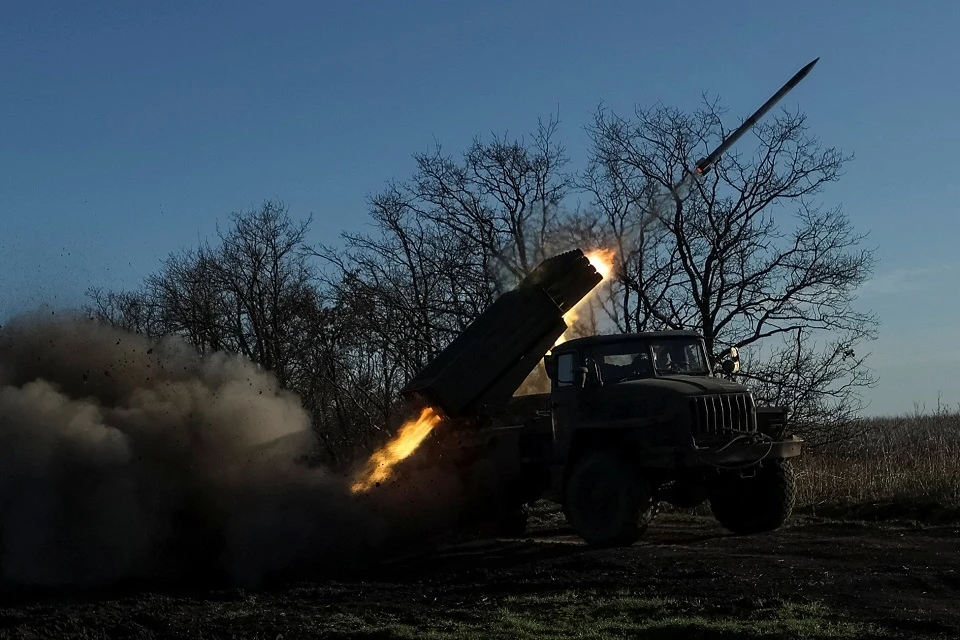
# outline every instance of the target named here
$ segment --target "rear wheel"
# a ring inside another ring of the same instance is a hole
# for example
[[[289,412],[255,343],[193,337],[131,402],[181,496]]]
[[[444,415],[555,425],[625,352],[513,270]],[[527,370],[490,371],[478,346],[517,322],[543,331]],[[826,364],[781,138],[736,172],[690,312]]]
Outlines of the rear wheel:
[[[568,521],[580,537],[593,546],[625,546],[633,543],[645,532],[654,514],[654,503],[650,486],[638,469],[621,453],[612,449],[599,449],[582,456],[574,465],[566,485],[564,510]]]
[[[718,522],[725,528],[736,534],[746,535],[776,530],[786,522],[792,512],[796,494],[794,469],[789,460],[765,461],[752,477],[728,477],[720,481],[710,497],[711,509]]]

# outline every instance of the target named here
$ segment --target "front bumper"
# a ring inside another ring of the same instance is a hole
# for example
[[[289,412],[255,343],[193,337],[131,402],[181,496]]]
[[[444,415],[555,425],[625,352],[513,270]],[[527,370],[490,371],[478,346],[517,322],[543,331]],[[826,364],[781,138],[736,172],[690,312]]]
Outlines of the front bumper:
[[[771,442],[755,442],[739,444],[734,443],[724,447],[694,447],[689,452],[689,462],[693,467],[699,464],[716,465],[730,465],[749,464],[763,460],[792,458],[800,456],[803,440],[794,436],[782,440]]]
[[[766,460],[779,460],[797,457],[801,452],[803,440],[794,436],[778,440],[765,442],[755,438],[708,445],[691,443],[687,446],[646,448],[641,452],[639,463],[643,466],[668,469],[689,468],[704,466],[738,466],[749,465]]]

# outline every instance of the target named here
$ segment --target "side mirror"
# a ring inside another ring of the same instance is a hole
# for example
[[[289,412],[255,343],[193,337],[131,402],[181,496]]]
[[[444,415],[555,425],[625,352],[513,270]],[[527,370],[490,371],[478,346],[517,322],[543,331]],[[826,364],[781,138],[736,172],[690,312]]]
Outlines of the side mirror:
[[[558,368],[557,363],[556,356],[550,355],[549,354],[544,356],[543,360],[545,369],[547,375],[550,380],[555,380],[556,378]]]

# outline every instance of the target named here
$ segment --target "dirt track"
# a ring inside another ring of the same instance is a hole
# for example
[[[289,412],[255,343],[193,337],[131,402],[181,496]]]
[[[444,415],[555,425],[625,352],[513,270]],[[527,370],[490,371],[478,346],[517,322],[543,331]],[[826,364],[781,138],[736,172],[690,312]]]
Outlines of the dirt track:
[[[796,516],[788,527],[774,534],[745,538],[729,536],[708,518],[662,515],[643,541],[628,549],[588,550],[563,527],[540,524],[526,538],[474,541],[402,557],[356,575],[320,582],[299,582],[258,592],[198,588],[78,594],[8,594],[0,612],[0,636],[23,638],[74,637],[94,638],[173,637],[229,638],[380,637],[416,636],[415,630],[429,627],[438,638],[448,629],[466,635],[492,616],[503,616],[503,605],[524,598],[548,598],[553,594],[611,594],[629,591],[631,597],[670,601],[675,608],[696,607],[702,619],[720,616],[737,620],[764,615],[771,603],[818,603],[828,620],[842,616],[867,636],[912,637],[960,637],[960,528],[956,526],[922,527],[831,522]],[[704,631],[692,623],[680,622],[690,637],[741,637],[720,631]],[[672,637],[669,625],[650,637]],[[781,632],[758,632],[753,637],[779,637]]]

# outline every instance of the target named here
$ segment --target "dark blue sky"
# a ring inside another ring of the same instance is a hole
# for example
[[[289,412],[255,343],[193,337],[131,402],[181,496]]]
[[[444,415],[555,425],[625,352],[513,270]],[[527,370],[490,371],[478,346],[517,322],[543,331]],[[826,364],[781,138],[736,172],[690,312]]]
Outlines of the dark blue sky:
[[[559,111],[563,140],[575,165],[582,161],[587,140],[582,128],[599,101],[619,111],[658,101],[693,109],[704,91],[719,96],[730,109],[730,123],[736,124],[802,65],[818,55],[822,61],[784,104],[805,110],[814,135],[857,156],[843,178],[822,195],[825,205],[841,204],[879,250],[880,266],[861,300],[884,320],[880,339],[871,346],[882,385],[870,395],[873,412],[909,411],[915,402],[960,402],[960,315],[956,163],[960,140],[960,3],[940,2],[506,2],[289,2],[93,3],[6,1],[0,11],[0,319],[40,304],[75,305],[89,286],[132,287],[170,252],[195,243],[231,211],[252,208],[267,198],[285,200],[294,215],[315,214],[314,239],[331,242],[342,229],[358,230],[365,222],[365,198],[391,179],[410,176],[413,154],[440,139],[447,151],[460,151],[476,133],[530,131],[539,117]]]

